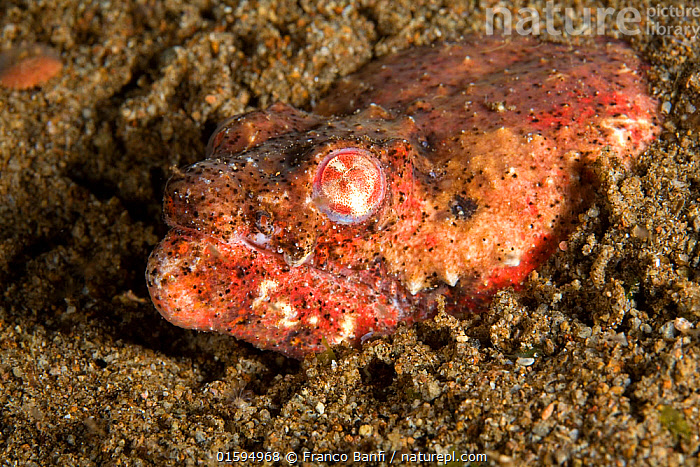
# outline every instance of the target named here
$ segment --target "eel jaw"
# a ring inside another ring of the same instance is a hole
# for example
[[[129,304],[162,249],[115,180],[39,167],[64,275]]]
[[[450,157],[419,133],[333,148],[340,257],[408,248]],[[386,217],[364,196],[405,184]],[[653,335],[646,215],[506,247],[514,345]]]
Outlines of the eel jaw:
[[[277,351],[294,358],[300,358],[309,353],[323,351],[327,345],[346,343],[357,346],[365,334],[384,335],[393,332],[400,322],[412,322],[426,317],[414,310],[419,298],[408,295],[401,289],[392,295],[353,278],[331,274],[305,264],[290,268],[281,255],[267,252],[245,241],[224,243],[202,234],[172,229],[149,256],[146,277],[150,295],[156,307],[166,320],[182,328],[226,333],[250,343],[259,348]]]

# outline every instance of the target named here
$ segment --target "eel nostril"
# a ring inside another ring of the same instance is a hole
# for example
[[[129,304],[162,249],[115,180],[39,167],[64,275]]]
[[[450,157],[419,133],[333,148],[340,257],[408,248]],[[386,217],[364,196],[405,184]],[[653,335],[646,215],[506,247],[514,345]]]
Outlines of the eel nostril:
[[[274,232],[274,228],[272,214],[266,211],[260,210],[255,213],[255,227],[259,232],[269,236]]]

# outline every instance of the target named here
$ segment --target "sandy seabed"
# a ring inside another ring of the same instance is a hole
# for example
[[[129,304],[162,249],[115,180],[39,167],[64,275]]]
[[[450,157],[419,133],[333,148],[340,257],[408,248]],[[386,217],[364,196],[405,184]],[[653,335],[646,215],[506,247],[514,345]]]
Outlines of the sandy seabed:
[[[148,253],[167,230],[160,215],[163,187],[172,169],[201,160],[208,136],[225,117],[282,101],[307,109],[340,77],[391,51],[484,32],[489,2],[331,2],[322,7],[306,2],[221,2],[150,1],[85,3],[73,0],[60,2],[6,2],[0,5],[0,49],[27,43],[46,43],[61,53],[63,72],[39,89],[16,91],[0,88],[0,281],[0,457],[5,465],[216,465],[240,452],[271,452],[270,464],[286,465],[285,454],[294,452],[302,466],[328,463],[385,464],[394,456],[453,453],[477,464],[656,465],[698,465],[700,449],[700,284],[700,139],[700,46],[692,31],[700,22],[691,12],[649,16],[649,3],[605,2],[611,8],[637,7],[644,22],[668,29],[641,28],[640,34],[623,37],[649,64],[650,89],[667,115],[663,132],[631,173],[617,168],[613,157],[602,157],[595,168],[600,180],[595,204],[582,215],[580,227],[545,266],[532,275],[522,292],[501,291],[487,312],[461,320],[444,315],[354,349],[344,348],[299,362],[256,349],[228,337],[178,329],[162,319],[149,300],[143,274]],[[497,3],[514,11],[527,5],[544,13],[545,2]],[[605,24],[610,35],[621,37],[612,15]],[[570,15],[576,26],[583,21],[579,4]],[[560,28],[564,12],[558,12],[552,25]],[[354,461],[353,453],[377,454]],[[578,37],[542,38],[568,42]]]

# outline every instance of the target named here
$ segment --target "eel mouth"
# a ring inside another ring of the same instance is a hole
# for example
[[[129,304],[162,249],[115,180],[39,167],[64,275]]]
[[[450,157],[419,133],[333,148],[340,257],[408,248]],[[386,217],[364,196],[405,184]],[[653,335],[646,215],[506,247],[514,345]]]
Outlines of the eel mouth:
[[[363,336],[392,333],[401,321],[409,323],[426,317],[414,311],[419,298],[409,296],[396,280],[392,291],[380,278],[374,284],[350,275],[328,273],[306,264],[290,267],[281,255],[242,240],[225,243],[207,235],[174,228],[156,247],[149,258],[146,275],[150,295],[157,309],[171,324],[190,329],[227,333],[263,349],[276,350],[290,357],[301,358],[307,353],[323,351],[326,346],[346,342],[359,345]]]

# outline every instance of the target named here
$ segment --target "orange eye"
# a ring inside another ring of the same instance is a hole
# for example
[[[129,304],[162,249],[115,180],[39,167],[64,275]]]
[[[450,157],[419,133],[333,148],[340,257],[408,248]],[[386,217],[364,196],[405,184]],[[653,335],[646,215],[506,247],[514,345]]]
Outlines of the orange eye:
[[[367,219],[380,205],[385,195],[386,184],[384,175],[380,164],[368,151],[358,148],[344,148],[330,153],[320,164],[313,184],[313,194],[319,208],[325,214],[334,222],[345,224],[359,223]]]

